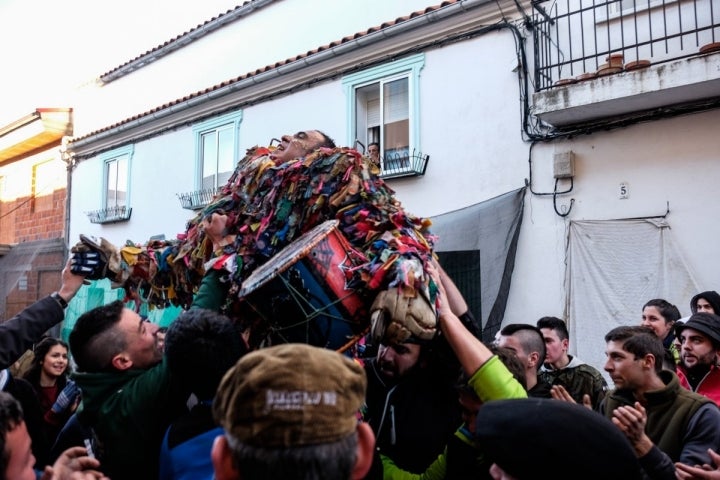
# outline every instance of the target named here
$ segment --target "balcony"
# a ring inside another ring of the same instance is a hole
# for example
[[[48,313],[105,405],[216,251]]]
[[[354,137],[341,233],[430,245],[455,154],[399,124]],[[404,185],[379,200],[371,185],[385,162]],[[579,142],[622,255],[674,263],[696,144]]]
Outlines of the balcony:
[[[182,208],[190,210],[199,210],[205,207],[211,202],[218,192],[218,188],[211,188],[209,189],[199,190],[191,192],[182,193],[176,194],[181,204]]]
[[[126,221],[130,219],[132,211],[132,207],[122,206],[115,206],[103,209],[87,212],[86,213],[91,223],[101,224],[116,223]]]
[[[426,170],[429,159],[429,155],[424,155],[420,152],[413,151],[411,155],[406,148],[393,153],[386,153],[385,157],[381,157],[381,165],[382,167],[380,175],[383,179],[395,178],[413,176],[420,176],[424,175]]]
[[[564,0],[555,3],[535,2],[535,93],[533,97],[533,113],[546,123],[560,128],[643,114],[651,115],[659,109],[697,109],[717,105],[720,94],[720,0],[617,0],[611,1]]]

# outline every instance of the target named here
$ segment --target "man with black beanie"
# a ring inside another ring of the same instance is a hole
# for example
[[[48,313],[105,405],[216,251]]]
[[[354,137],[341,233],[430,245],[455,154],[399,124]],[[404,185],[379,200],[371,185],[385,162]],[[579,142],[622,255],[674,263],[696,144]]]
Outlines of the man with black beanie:
[[[710,313],[694,313],[686,322],[676,325],[675,334],[681,345],[680,353],[681,361],[676,370],[681,385],[686,388],[709,398],[720,406],[720,368],[718,368],[718,353],[720,353],[720,316]]]

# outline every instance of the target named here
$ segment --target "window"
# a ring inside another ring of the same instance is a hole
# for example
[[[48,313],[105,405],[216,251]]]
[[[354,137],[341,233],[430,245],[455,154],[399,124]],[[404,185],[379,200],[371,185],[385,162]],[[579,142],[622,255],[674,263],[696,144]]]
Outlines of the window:
[[[115,150],[103,156],[104,168],[104,179],[103,208],[109,211],[119,212],[128,206],[129,202],[129,172],[130,162],[133,152],[133,147],[131,146]]]
[[[53,191],[58,186],[63,186],[58,182],[64,182],[62,165],[52,161],[46,161],[32,166],[32,177],[31,192],[32,202],[31,207],[33,212],[52,210],[53,206]]]
[[[235,167],[239,142],[239,128],[242,118],[242,112],[236,112],[202,123],[194,128],[195,137],[198,177],[197,187],[201,190],[214,190],[224,185],[230,177]]]
[[[413,56],[350,75],[343,79],[347,102],[349,139],[348,144],[355,145],[356,141],[367,147],[368,143],[379,142],[381,157],[381,167],[384,172],[391,170],[406,169],[410,167],[409,157],[415,152],[420,152],[419,123],[419,80],[420,72],[424,65],[424,53]]]

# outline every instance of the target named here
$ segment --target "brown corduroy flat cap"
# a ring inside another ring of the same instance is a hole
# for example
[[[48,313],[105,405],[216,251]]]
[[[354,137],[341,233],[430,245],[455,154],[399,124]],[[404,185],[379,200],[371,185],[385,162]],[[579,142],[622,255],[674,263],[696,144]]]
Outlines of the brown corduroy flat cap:
[[[334,442],[346,437],[355,431],[358,421],[358,414],[364,401],[367,383],[364,370],[360,365],[344,355],[328,349],[301,344],[284,344],[258,350],[245,355],[225,375],[218,389],[213,408],[215,419],[226,432],[240,442],[256,447],[275,448],[310,445]]]

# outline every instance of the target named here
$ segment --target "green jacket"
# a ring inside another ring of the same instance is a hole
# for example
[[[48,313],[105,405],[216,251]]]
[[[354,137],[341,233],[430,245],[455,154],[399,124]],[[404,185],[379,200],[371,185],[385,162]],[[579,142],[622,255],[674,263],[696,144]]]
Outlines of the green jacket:
[[[97,443],[96,454],[100,460],[103,472],[113,480],[133,479],[131,480],[157,479],[159,474],[159,454],[163,437],[170,423],[186,410],[186,403],[191,391],[179,375],[171,375],[164,358],[161,363],[147,370],[133,369],[124,372],[112,371],[97,373],[75,373],[73,377],[83,392],[82,407],[78,415],[83,425],[92,425]],[[212,271],[205,276],[191,308],[219,309],[227,297],[227,287],[219,282],[220,272]]]
[[[593,407],[597,408],[605,396],[607,389],[607,384],[601,373],[596,369],[576,357],[570,356],[570,363],[561,369],[554,369],[550,366],[544,364],[539,375],[542,380],[551,385],[563,385],[576,402],[582,404],[585,393],[590,396]]]
[[[681,387],[677,375],[667,370],[663,370],[659,374],[666,386],[661,389],[645,393],[647,420],[645,431],[654,444],[674,461],[682,461],[681,456],[686,442],[692,439],[688,428],[694,416],[703,405],[713,403],[710,399],[685,389]],[[612,419],[614,409],[624,405],[634,405],[636,400],[632,393],[624,390],[615,390],[606,396],[600,410],[607,418]],[[705,452],[711,446],[717,448],[717,444],[704,446]]]
[[[527,398],[527,392],[500,360],[497,356],[493,356],[471,376],[468,382],[483,403],[494,400],[517,398]],[[447,461],[448,453],[447,446],[444,452],[430,465],[426,471],[420,474],[408,472],[397,467],[390,458],[382,455],[383,469],[383,480],[445,480],[448,469]],[[469,446],[476,448],[465,427],[461,426],[455,433],[456,439]],[[476,449],[479,465],[481,461],[482,453]]]
[[[161,363],[147,370],[133,369],[124,372],[76,373],[72,376],[83,391],[82,409],[78,416],[84,425],[92,425],[97,440],[96,453],[107,476],[114,480],[133,479],[157,479],[160,448],[163,436],[171,421],[183,411],[190,392],[177,375],[171,375],[164,359]]]

